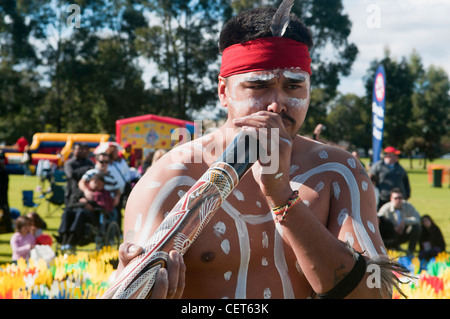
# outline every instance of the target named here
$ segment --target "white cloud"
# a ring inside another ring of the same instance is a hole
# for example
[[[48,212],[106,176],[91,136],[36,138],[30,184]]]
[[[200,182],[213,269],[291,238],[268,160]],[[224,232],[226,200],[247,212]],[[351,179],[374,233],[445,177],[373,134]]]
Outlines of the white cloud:
[[[371,61],[383,58],[385,47],[389,47],[392,57],[398,58],[407,57],[416,49],[425,67],[432,65],[443,67],[450,77],[450,1],[442,0],[343,0],[344,13],[348,14],[353,24],[349,40],[357,45],[359,54],[353,66],[351,76],[342,79],[339,89],[342,93],[355,93],[360,95],[364,94],[363,82],[362,78],[366,73]],[[379,20],[374,19],[377,12],[379,12]],[[379,21],[379,26],[374,24]]]

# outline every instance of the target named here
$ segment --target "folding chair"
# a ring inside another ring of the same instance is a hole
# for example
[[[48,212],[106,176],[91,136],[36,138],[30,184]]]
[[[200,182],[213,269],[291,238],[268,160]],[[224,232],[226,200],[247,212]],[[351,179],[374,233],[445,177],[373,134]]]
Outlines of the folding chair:
[[[28,212],[29,209],[37,209],[40,204],[41,203],[35,203],[34,200],[34,191],[32,190],[23,190],[22,193],[23,194],[22,199],[24,211],[24,213]]]
[[[45,194],[49,196],[44,198],[46,200],[48,205],[47,206],[48,210],[47,211],[47,216],[51,216],[54,213],[60,209],[63,210],[63,206],[65,201],[65,189],[64,187],[54,183],[52,183],[50,192],[49,192]]]

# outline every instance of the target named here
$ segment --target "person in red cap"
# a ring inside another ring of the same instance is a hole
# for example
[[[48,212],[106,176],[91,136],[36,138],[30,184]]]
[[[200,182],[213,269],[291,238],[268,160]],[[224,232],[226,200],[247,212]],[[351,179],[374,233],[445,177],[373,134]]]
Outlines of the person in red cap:
[[[27,140],[24,136],[22,136],[16,141],[15,146],[18,152],[23,152],[25,151],[25,147],[29,145],[29,144]]]
[[[399,164],[399,156],[401,151],[392,146],[389,146],[384,149],[384,157],[380,160],[372,165],[369,170],[369,176],[375,176],[377,181],[377,186],[379,190],[379,197],[378,210],[386,203],[390,201],[390,193],[392,189],[397,188],[401,189],[403,196],[405,200],[409,199],[411,194],[411,190],[408,176],[406,170]]]

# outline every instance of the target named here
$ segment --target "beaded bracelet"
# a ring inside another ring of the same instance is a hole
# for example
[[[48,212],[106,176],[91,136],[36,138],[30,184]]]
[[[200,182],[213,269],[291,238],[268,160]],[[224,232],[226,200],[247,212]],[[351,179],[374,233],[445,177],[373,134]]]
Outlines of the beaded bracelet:
[[[284,220],[287,214],[289,209],[301,201],[300,197],[297,190],[291,195],[286,204],[273,208],[272,211],[275,215],[275,220],[278,224],[279,223]]]

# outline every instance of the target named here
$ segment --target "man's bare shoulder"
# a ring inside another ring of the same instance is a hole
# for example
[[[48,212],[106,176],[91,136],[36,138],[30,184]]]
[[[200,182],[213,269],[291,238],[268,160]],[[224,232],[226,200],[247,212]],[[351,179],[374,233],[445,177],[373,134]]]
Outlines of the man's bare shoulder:
[[[158,182],[164,182],[176,176],[189,176],[194,177],[198,175],[205,165],[200,155],[196,156],[194,153],[195,147],[191,143],[178,146],[172,149],[157,161],[151,165],[141,179],[149,182],[153,181]]]
[[[362,166],[359,162],[351,153],[344,149],[317,141],[298,135],[294,141],[294,153],[299,155],[295,155],[294,158],[302,160],[303,164],[311,168],[326,163],[337,163],[354,168],[362,169]]]

